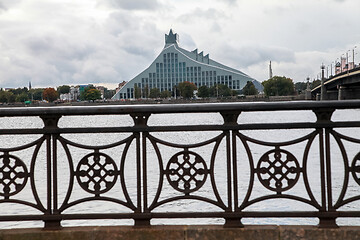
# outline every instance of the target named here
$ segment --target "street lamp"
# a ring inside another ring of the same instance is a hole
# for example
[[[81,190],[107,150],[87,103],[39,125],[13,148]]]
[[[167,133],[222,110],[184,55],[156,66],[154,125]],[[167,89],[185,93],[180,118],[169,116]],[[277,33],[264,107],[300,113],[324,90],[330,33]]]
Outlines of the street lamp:
[[[343,71],[343,65],[342,62],[344,61],[342,61],[344,54],[342,54],[340,58],[340,62],[341,74]]]
[[[355,68],[355,48],[357,48],[357,46],[355,46],[352,51],[353,51],[353,64],[354,66],[353,67]]]
[[[338,59],[340,58],[337,58],[334,63],[334,75],[338,74],[337,73],[337,67]]]
[[[320,100],[325,100],[325,94],[324,79],[324,72],[325,66],[323,63],[320,68],[321,68],[321,91]]]
[[[327,80],[329,77],[329,73],[328,75],[329,72],[329,68],[328,70],[329,66],[328,64],[326,68],[327,70]]]
[[[346,53],[347,63],[347,71],[349,74],[349,65],[348,58],[348,54],[350,51],[349,49]]]

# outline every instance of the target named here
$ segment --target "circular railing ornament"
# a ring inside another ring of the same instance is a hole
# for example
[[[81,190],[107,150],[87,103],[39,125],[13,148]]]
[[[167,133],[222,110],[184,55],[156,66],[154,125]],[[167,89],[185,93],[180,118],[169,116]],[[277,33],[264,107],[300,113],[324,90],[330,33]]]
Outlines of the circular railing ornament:
[[[297,160],[294,155],[287,151],[278,149],[276,149],[267,152],[259,159],[256,170],[258,178],[263,186],[270,190],[275,191],[278,193],[288,190],[294,186],[298,180],[300,175],[301,169]]]
[[[24,162],[17,157],[10,155],[6,154],[0,156],[0,196],[4,196],[6,198],[10,196],[14,195],[21,191],[25,187],[28,177],[28,171]]]
[[[113,187],[116,182],[117,176],[118,171],[115,163],[113,159],[106,154],[100,153],[95,152],[87,155],[82,158],[78,164],[77,169],[75,173],[77,180],[80,186],[86,191],[93,194],[98,195],[104,193],[108,191]]]
[[[352,175],[355,181],[360,185],[360,151],[354,158],[352,162],[351,169]]]
[[[183,192],[186,194],[196,191],[201,188],[204,184],[206,180],[208,172],[207,168],[206,163],[202,157],[196,153],[188,151],[182,151],[172,156],[169,161],[166,168],[165,173],[168,180],[171,186],[178,191]]]

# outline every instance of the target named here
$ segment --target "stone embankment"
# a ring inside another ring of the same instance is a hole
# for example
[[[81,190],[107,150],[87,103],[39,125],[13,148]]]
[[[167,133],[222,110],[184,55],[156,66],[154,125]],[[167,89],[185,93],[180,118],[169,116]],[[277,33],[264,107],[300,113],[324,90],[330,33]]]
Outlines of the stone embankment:
[[[40,229],[14,229],[0,230],[0,240],[80,240],[150,240],[219,240],[306,240],[340,240],[355,240],[360,239],[360,227],[343,227],[332,229],[321,229],[314,226],[247,226],[244,228],[224,228],[221,226],[211,226],[204,225],[200,226],[153,226],[146,228],[140,228],[128,226],[94,227],[70,227],[54,231],[47,231]]]

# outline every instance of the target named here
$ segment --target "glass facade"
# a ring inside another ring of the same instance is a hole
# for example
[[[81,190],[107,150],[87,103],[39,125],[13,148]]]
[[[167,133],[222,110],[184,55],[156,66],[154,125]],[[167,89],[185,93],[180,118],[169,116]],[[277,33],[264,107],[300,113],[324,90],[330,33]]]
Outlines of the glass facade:
[[[204,86],[210,87],[219,84],[223,84],[234,90],[240,90],[246,85],[247,81],[256,81],[256,80],[241,72],[221,64],[210,59],[209,55],[203,56],[203,51],[199,54],[197,53],[197,49],[191,52],[181,48],[178,45],[178,36],[170,31],[169,35],[165,35],[166,43],[164,48],[160,54],[155,60],[147,69],[131,80],[121,89],[114,95],[113,99],[130,99],[135,97],[135,88],[139,88],[141,92],[148,91],[153,88],[157,88],[161,91],[168,91],[173,92],[175,87],[180,83],[186,81],[194,83],[197,87]]]

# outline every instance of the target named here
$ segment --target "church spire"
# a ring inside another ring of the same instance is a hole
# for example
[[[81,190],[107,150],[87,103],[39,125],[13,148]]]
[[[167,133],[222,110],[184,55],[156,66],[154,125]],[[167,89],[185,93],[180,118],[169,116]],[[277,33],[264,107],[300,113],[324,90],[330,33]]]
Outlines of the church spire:
[[[174,44],[178,45],[179,41],[179,36],[176,32],[175,35],[172,30],[173,29],[170,29],[169,34],[165,34],[165,46],[172,45],[170,44]]]

